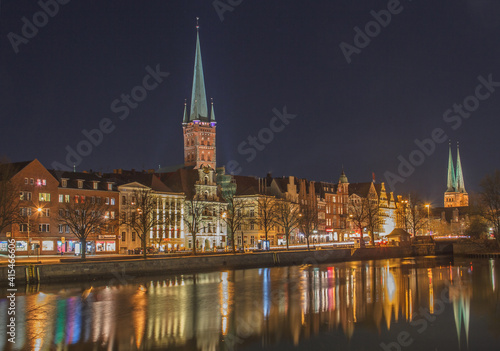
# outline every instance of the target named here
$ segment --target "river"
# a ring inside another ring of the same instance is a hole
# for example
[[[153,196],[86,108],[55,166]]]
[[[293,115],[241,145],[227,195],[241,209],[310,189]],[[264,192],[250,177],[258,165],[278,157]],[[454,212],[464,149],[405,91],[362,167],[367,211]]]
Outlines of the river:
[[[17,290],[15,302],[15,343],[9,342],[9,302],[6,289],[0,290],[0,350],[228,350],[413,350],[498,350],[500,339],[500,307],[499,288],[500,260],[454,259],[450,257],[424,257],[329,264],[238,270],[156,277],[132,277],[118,271],[111,281],[76,284],[31,286]]]

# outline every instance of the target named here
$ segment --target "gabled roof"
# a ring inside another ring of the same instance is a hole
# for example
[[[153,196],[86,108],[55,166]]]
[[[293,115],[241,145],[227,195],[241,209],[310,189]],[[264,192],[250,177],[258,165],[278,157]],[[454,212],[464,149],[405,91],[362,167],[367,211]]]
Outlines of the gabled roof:
[[[349,194],[350,195],[355,194],[363,198],[365,198],[368,196],[371,186],[374,183],[370,182],[366,182],[368,183],[350,183],[348,188]]]
[[[236,195],[242,196],[243,195],[256,195],[260,194],[259,179],[255,177],[245,176],[233,176],[236,182]]]
[[[199,177],[198,170],[181,168],[174,172],[172,172],[157,174],[162,182],[169,188],[174,192],[187,194],[186,195],[189,199],[194,195],[196,182],[199,181]]]
[[[110,177],[105,180],[115,181],[118,185],[122,185],[131,183],[136,182],[146,186],[150,188],[155,191],[162,192],[177,192],[172,189],[162,182],[158,175],[154,173],[132,172],[124,172],[126,173],[118,174],[114,173],[105,175]]]
[[[21,171],[23,169],[28,165],[34,161],[36,160],[35,158],[35,160],[19,162],[11,163],[4,163],[0,164],[0,173],[7,172],[10,174],[6,175],[10,178]]]

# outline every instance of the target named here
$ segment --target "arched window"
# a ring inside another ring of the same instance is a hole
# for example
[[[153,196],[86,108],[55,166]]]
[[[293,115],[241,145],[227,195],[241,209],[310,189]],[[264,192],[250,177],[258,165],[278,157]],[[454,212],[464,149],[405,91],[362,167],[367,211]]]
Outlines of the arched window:
[[[208,177],[205,177],[204,181],[205,185],[208,185]]]

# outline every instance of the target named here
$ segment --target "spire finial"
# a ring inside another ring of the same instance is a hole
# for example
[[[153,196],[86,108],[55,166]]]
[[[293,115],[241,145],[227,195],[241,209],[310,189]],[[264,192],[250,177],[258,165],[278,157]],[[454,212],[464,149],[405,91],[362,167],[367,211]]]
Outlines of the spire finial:
[[[199,30],[199,17],[196,17],[196,29]]]

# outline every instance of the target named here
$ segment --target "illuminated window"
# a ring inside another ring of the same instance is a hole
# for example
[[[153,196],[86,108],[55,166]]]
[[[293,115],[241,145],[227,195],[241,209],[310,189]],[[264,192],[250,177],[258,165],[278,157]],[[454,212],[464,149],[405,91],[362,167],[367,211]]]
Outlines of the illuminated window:
[[[83,180],[78,180],[78,187],[79,189],[83,188]]]
[[[42,185],[45,186],[46,186],[46,179],[42,179]]]
[[[39,201],[44,202],[50,202],[51,198],[50,193],[39,193]]]
[[[98,182],[93,182],[93,189],[96,190],[98,189]]]
[[[58,198],[59,198],[59,203],[62,203],[64,200],[64,195],[60,194]]]
[[[67,180],[66,179],[62,179],[62,187],[67,187]]]
[[[69,203],[70,201],[70,196],[69,195],[65,195],[64,197],[64,201],[65,203]]]
[[[111,198],[110,201],[111,199],[111,205],[115,205],[115,198]]]

